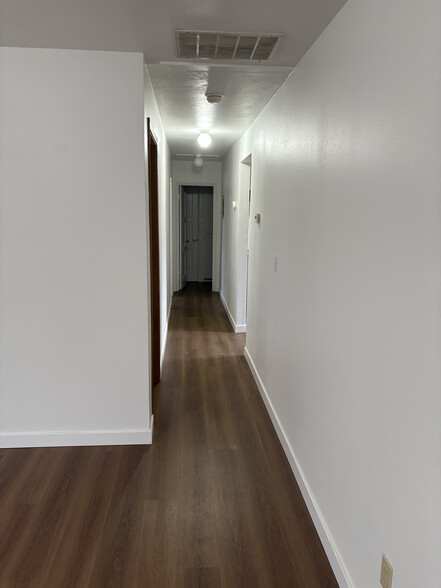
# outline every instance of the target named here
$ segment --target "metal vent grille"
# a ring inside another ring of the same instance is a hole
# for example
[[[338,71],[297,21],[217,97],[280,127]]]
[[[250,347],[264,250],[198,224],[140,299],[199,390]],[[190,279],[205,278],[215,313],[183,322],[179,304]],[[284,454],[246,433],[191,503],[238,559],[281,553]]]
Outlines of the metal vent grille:
[[[274,52],[281,35],[238,33],[231,33],[175,30],[175,45],[177,57],[193,59],[238,60],[261,61],[268,61]]]

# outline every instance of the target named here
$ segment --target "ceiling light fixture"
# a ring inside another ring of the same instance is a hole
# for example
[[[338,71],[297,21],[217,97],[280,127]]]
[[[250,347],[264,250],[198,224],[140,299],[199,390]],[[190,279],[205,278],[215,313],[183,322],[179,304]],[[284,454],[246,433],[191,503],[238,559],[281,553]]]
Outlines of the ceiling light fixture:
[[[206,147],[210,146],[212,142],[212,138],[210,134],[207,132],[201,132],[198,137],[197,140],[198,144],[202,147]]]
[[[193,163],[197,167],[202,167],[204,163],[204,161],[201,155],[197,153]]]

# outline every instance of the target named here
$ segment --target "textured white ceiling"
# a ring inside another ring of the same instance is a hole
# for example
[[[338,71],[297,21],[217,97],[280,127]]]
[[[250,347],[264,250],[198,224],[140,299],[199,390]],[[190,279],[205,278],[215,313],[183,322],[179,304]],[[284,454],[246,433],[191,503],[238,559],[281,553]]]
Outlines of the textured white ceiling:
[[[223,155],[246,130],[285,80],[292,68],[277,68],[253,66],[225,67],[189,64],[177,65],[171,64],[163,65],[157,64],[148,66],[150,76],[160,108],[172,153],[193,153],[198,152]],[[196,139],[200,130],[209,130],[213,139],[212,145],[206,149],[197,148]],[[205,97],[206,91],[223,94],[223,100],[217,104],[209,104]]]
[[[202,126],[212,131],[214,141],[210,153],[223,153],[245,130],[284,81],[290,70],[300,59],[344,4],[346,0],[42,0],[0,0],[0,46],[13,46],[126,51],[139,51],[144,53],[173,152],[193,152],[195,148],[195,134]],[[237,32],[279,33],[284,34],[271,65],[280,67],[273,70],[269,65],[238,67],[230,64],[226,67],[196,64],[184,60],[185,66],[166,63],[175,61],[173,29],[207,30]],[[220,105],[209,105],[204,98],[207,89],[225,93],[225,98]]]

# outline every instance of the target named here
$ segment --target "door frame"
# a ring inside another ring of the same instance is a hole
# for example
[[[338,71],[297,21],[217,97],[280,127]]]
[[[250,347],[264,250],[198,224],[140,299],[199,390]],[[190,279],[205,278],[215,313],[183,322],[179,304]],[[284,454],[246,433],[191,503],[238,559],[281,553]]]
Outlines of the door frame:
[[[245,220],[239,224],[244,225],[246,233],[246,257],[245,280],[245,301],[244,331],[246,331],[248,308],[248,295],[249,273],[250,240],[251,205],[252,193],[252,152],[245,159],[241,161],[240,174],[240,189],[241,191],[240,198],[245,197],[247,203],[246,212],[243,207],[240,209],[240,213],[243,217],[245,214]],[[238,304],[241,302],[238,299]]]
[[[158,191],[158,151],[156,139],[152,131],[149,116],[146,121],[147,127],[147,148],[148,170],[148,191],[149,213],[150,269],[150,323],[151,345],[151,373],[152,387],[160,381],[160,359],[161,355],[160,342],[160,276],[159,253],[159,214]]]
[[[213,244],[212,267],[213,274],[212,283],[212,290],[216,292],[220,292],[221,274],[221,210],[222,206],[220,189],[217,183],[207,181],[201,182],[176,179],[174,177],[174,194],[173,203],[175,211],[173,215],[176,224],[173,228],[174,248],[173,246],[174,258],[174,283],[177,291],[181,289],[180,262],[182,253],[180,239],[181,216],[180,209],[181,202],[179,197],[182,186],[212,187],[213,191]]]

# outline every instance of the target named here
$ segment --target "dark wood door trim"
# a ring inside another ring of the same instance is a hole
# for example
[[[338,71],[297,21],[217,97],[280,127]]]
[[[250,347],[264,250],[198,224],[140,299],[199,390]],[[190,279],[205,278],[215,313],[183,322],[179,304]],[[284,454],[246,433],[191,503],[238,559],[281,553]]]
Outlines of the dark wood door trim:
[[[160,381],[160,287],[159,264],[159,233],[158,210],[158,151],[156,141],[150,127],[150,118],[147,118],[148,156],[149,220],[150,248],[150,287],[151,309],[151,354],[152,376],[152,387]]]

